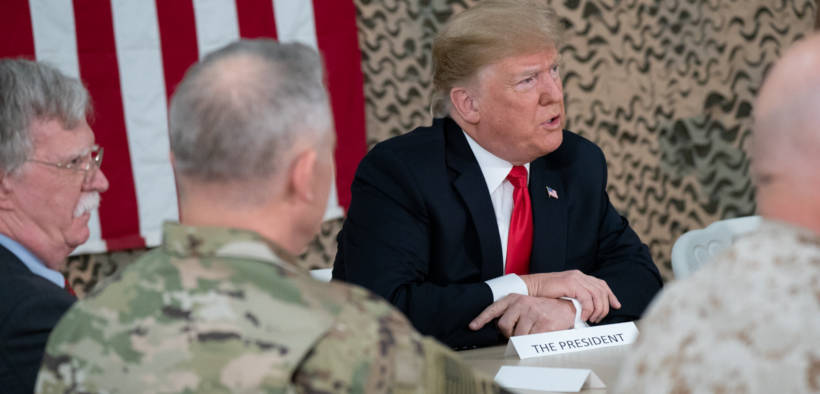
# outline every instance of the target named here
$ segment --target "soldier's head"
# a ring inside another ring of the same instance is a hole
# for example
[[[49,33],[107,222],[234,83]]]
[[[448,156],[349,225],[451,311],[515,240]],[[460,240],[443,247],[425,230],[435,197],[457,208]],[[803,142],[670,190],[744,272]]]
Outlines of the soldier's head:
[[[66,76],[50,66],[22,59],[0,59],[0,233],[18,242],[36,256],[49,268],[60,269],[69,253],[89,238],[88,222],[100,199],[99,193],[108,189],[108,180],[99,168],[103,150],[95,144],[95,137],[85,118],[90,110],[89,95],[79,80]]]
[[[547,0],[484,0],[473,7],[453,17],[443,28],[433,43],[434,92],[432,105],[435,116],[450,116],[480,145],[497,156],[515,164],[525,163],[555,150],[561,145],[565,118],[562,84],[559,72],[559,52],[562,27],[555,14],[547,5]]]
[[[754,128],[752,142],[752,173],[756,183],[758,210],[764,216],[794,223],[820,232],[820,141],[820,69],[820,34],[816,34],[799,42],[787,51],[770,72],[761,89],[754,108]]]
[[[261,39],[238,41],[211,53],[189,70],[173,95],[169,113],[170,142],[174,169],[180,196],[181,219],[183,223],[227,226],[253,229],[294,253],[299,252],[315,234],[323,216],[333,176],[333,152],[335,137],[327,93],[323,81],[323,70],[320,58],[315,51],[301,44],[287,44]]]

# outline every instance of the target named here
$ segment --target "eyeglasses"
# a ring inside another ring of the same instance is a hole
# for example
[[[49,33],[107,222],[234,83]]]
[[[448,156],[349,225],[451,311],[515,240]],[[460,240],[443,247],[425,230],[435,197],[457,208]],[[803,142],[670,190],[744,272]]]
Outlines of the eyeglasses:
[[[100,168],[102,162],[104,150],[103,148],[97,145],[93,145],[88,152],[75,157],[66,162],[59,163],[55,163],[32,159],[27,160],[27,161],[50,166],[62,169],[75,171],[84,173],[84,184],[91,180],[96,172],[96,170]]]

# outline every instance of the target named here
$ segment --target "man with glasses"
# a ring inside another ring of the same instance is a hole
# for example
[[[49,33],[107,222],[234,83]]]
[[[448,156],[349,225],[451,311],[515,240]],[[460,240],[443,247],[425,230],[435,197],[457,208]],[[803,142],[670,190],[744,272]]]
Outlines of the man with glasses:
[[[90,107],[88,94],[81,82],[45,65],[21,59],[0,59],[0,390],[4,393],[31,393],[49,332],[76,299],[61,272],[68,254],[89,238],[88,223],[91,213],[99,204],[100,194],[108,189],[108,181],[99,168],[104,150],[95,144],[94,135],[86,120]]]

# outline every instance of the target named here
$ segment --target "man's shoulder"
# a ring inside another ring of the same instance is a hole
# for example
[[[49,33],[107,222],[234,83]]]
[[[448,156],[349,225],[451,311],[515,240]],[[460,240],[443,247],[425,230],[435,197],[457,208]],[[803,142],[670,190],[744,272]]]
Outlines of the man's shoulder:
[[[684,335],[687,331],[693,334],[724,332],[731,333],[748,332],[749,339],[754,337],[748,328],[762,324],[772,327],[781,327],[784,333],[808,323],[804,316],[817,316],[820,312],[820,303],[814,294],[800,290],[817,286],[813,282],[820,274],[820,237],[790,226],[764,221],[759,229],[740,237],[733,245],[698,269],[692,276],[669,284],[650,308],[643,321],[648,331],[668,339],[676,335]]]
[[[591,151],[598,152],[602,152],[600,148],[596,143],[580,134],[574,132],[570,130],[564,129],[563,134],[564,140],[568,142],[572,146],[576,149],[586,150]]]
[[[764,222],[758,230],[743,236],[724,252],[707,263],[691,276],[669,284],[653,303],[640,324],[641,338],[622,369],[620,386],[623,392],[642,391],[637,387],[650,387],[663,392],[682,376],[697,388],[716,384],[711,379],[758,371],[748,379],[764,385],[774,379],[798,386],[807,380],[802,374],[820,353],[810,353],[820,346],[816,333],[820,328],[820,301],[809,289],[820,273],[820,237],[778,225],[772,226]],[[804,392],[802,388],[784,391]]]
[[[558,149],[543,157],[549,161],[567,164],[582,162],[591,160],[600,161],[604,161],[604,154],[601,148],[592,141],[572,131],[565,129],[563,132],[563,139],[562,143]]]
[[[195,258],[177,259],[164,253],[152,252],[137,261],[103,289],[77,304],[58,325],[49,341],[42,379],[48,384],[57,385],[75,383],[62,380],[57,372],[63,364],[82,365],[87,384],[99,384],[118,374],[123,365],[143,376],[165,381],[183,374],[198,376],[198,381],[240,378],[243,368],[278,360],[269,367],[271,373],[289,376],[303,358],[330,329],[346,319],[352,334],[347,336],[351,343],[368,346],[359,329],[381,320],[394,318],[392,310],[386,303],[364,290],[350,285],[321,283],[304,273],[278,265],[250,259],[222,257],[209,259]],[[157,358],[178,359],[193,366],[183,371],[176,367],[146,361]],[[195,365],[205,357],[214,363],[217,373],[213,376]],[[100,364],[107,354],[117,354],[121,366]],[[287,384],[288,380],[268,379],[257,387],[272,387]],[[336,338],[322,340],[333,345]]]
[[[397,309],[375,294],[357,286],[344,283],[330,282],[329,291],[343,293],[347,299],[330,330],[318,341],[298,372],[295,380],[299,382],[306,377],[310,377],[310,387],[319,391],[381,391],[385,389],[404,392],[495,392],[498,388],[492,384],[492,380],[472,370],[454,353],[430,337],[423,337]]]
[[[194,258],[182,263],[211,265],[210,276],[173,277],[186,274],[164,269],[166,255],[144,257],[98,294],[77,304],[60,325],[49,342],[39,388],[68,386],[75,383],[110,385],[121,375],[120,388],[135,384],[134,375],[198,389],[205,380],[227,387],[254,389],[282,388],[291,384],[290,374],[297,374],[296,384],[317,389],[341,390],[338,385],[353,389],[381,381],[391,387],[401,383],[408,387],[423,387],[416,378],[436,369],[428,365],[432,354],[449,354],[446,349],[421,337],[403,315],[380,297],[358,286],[337,282],[325,283],[314,280],[304,273],[278,266],[240,259],[229,261],[243,266],[236,275],[245,275],[243,279],[226,281],[220,261],[205,262]],[[84,382],[66,381],[59,372],[68,363],[82,371]],[[263,364],[269,366],[252,387],[245,387],[251,381],[245,373]],[[484,382],[466,371],[456,381],[462,384]],[[194,288],[179,289],[179,282],[203,284]],[[205,369],[196,366],[205,357],[213,365]],[[164,363],[171,360],[190,366],[181,369]],[[129,369],[128,376],[122,374],[123,366]],[[112,357],[120,362],[104,362]],[[154,279],[139,278],[147,274]],[[188,271],[198,271],[193,265]]]
[[[383,153],[400,156],[401,158],[426,157],[435,152],[437,147],[443,151],[444,141],[445,141],[444,132],[445,124],[452,122],[445,119],[435,119],[431,125],[427,126],[419,126],[406,133],[389,138],[375,145],[371,151],[374,154],[378,154]]]
[[[24,309],[38,305],[49,304],[49,310],[62,308],[61,312],[65,310],[74,302],[74,298],[64,289],[46,279],[31,272],[18,260],[4,260],[0,264],[8,266],[13,265],[21,266],[11,269],[7,269],[0,277],[0,297],[3,301],[0,305],[0,321],[8,313],[25,313]]]
[[[419,127],[405,134],[393,137],[377,144],[368,152],[359,164],[356,174],[357,178],[354,182],[354,189],[357,182],[362,181],[366,183],[375,184],[388,189],[390,184],[398,189],[389,192],[396,195],[413,195],[420,190],[426,190],[425,184],[434,184],[447,179],[447,150],[445,132],[443,128],[444,119],[436,119],[432,126]]]

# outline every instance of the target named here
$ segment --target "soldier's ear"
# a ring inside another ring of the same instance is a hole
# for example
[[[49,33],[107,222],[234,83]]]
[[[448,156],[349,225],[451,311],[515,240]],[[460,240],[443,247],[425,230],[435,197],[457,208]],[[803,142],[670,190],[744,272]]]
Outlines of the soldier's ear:
[[[313,179],[315,175],[317,160],[317,152],[313,149],[307,149],[298,154],[292,162],[289,173],[289,179],[288,184],[295,197],[300,200],[310,202],[317,196],[313,187]]]
[[[474,92],[470,89],[466,87],[453,87],[450,91],[450,98],[453,110],[458,114],[458,116],[468,123],[473,124],[477,124],[480,119],[479,102]]]

